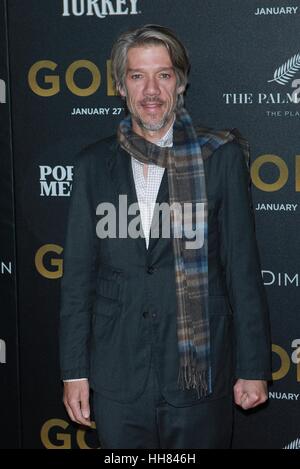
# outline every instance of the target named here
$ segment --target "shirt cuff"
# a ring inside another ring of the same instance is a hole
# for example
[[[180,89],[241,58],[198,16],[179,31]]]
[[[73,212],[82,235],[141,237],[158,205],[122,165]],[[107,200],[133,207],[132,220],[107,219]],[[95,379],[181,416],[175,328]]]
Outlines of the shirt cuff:
[[[68,382],[81,381],[85,381],[89,379],[87,378],[78,378],[76,379],[67,379],[62,381],[64,382]]]

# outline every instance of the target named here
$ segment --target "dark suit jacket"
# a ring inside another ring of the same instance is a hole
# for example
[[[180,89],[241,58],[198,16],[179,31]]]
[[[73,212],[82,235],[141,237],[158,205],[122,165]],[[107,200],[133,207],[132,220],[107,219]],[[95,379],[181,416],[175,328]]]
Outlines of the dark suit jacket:
[[[178,365],[174,260],[171,239],[151,239],[148,252],[143,238],[133,239],[129,238],[99,239],[96,235],[96,225],[100,218],[96,214],[96,206],[102,202],[110,202],[118,207],[118,194],[128,194],[128,204],[137,201],[130,158],[112,137],[89,146],[82,152],[76,166],[68,222],[64,259],[64,272],[62,287],[60,342],[62,379],[88,377],[92,388],[107,397],[122,402],[134,401],[142,392],[145,385],[151,357],[154,361],[163,395],[172,405],[191,405],[199,402],[195,391],[181,391],[177,387]],[[243,155],[237,143],[226,143],[204,161],[208,202],[209,308],[211,335],[213,394],[206,399],[215,399],[230,394],[235,378],[254,379],[271,379],[268,310],[261,275],[248,188],[249,175]],[[168,202],[167,170],[165,171],[156,202]]]

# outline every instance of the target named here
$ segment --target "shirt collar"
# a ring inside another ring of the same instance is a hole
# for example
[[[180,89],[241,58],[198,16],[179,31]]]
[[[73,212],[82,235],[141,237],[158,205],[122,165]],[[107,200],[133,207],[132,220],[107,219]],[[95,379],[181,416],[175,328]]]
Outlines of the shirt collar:
[[[156,142],[154,143],[157,145],[161,147],[172,147],[173,145],[173,127],[175,119],[175,115],[174,117],[171,125],[164,136],[159,140]]]

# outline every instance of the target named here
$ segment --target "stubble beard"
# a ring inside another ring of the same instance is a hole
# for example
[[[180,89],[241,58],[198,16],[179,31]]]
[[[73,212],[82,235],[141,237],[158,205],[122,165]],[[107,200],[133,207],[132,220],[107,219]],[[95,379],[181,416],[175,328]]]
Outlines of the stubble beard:
[[[168,122],[170,122],[174,114],[176,106],[176,102],[172,103],[171,107],[165,111],[165,113],[160,121],[155,123],[148,122],[143,120],[140,115],[136,110],[136,109],[132,104],[131,100],[127,98],[127,106],[133,119],[134,119],[136,123],[141,129],[149,131],[158,131],[167,125]],[[149,98],[148,102],[156,102],[156,100],[150,100]],[[159,101],[159,103],[164,104]]]
[[[136,114],[132,114],[132,116],[135,120],[138,126],[143,129],[149,131],[158,131],[165,127],[169,120],[171,119],[172,113],[167,112],[159,122],[155,123],[151,123],[143,121],[140,116]]]

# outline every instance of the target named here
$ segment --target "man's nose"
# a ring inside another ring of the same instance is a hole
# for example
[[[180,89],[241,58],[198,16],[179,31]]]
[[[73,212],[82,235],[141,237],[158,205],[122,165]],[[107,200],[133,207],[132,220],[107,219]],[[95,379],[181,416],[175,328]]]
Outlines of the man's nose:
[[[159,85],[156,78],[154,77],[149,77],[146,81],[144,90],[144,94],[147,95],[153,96],[160,94],[160,90]]]

